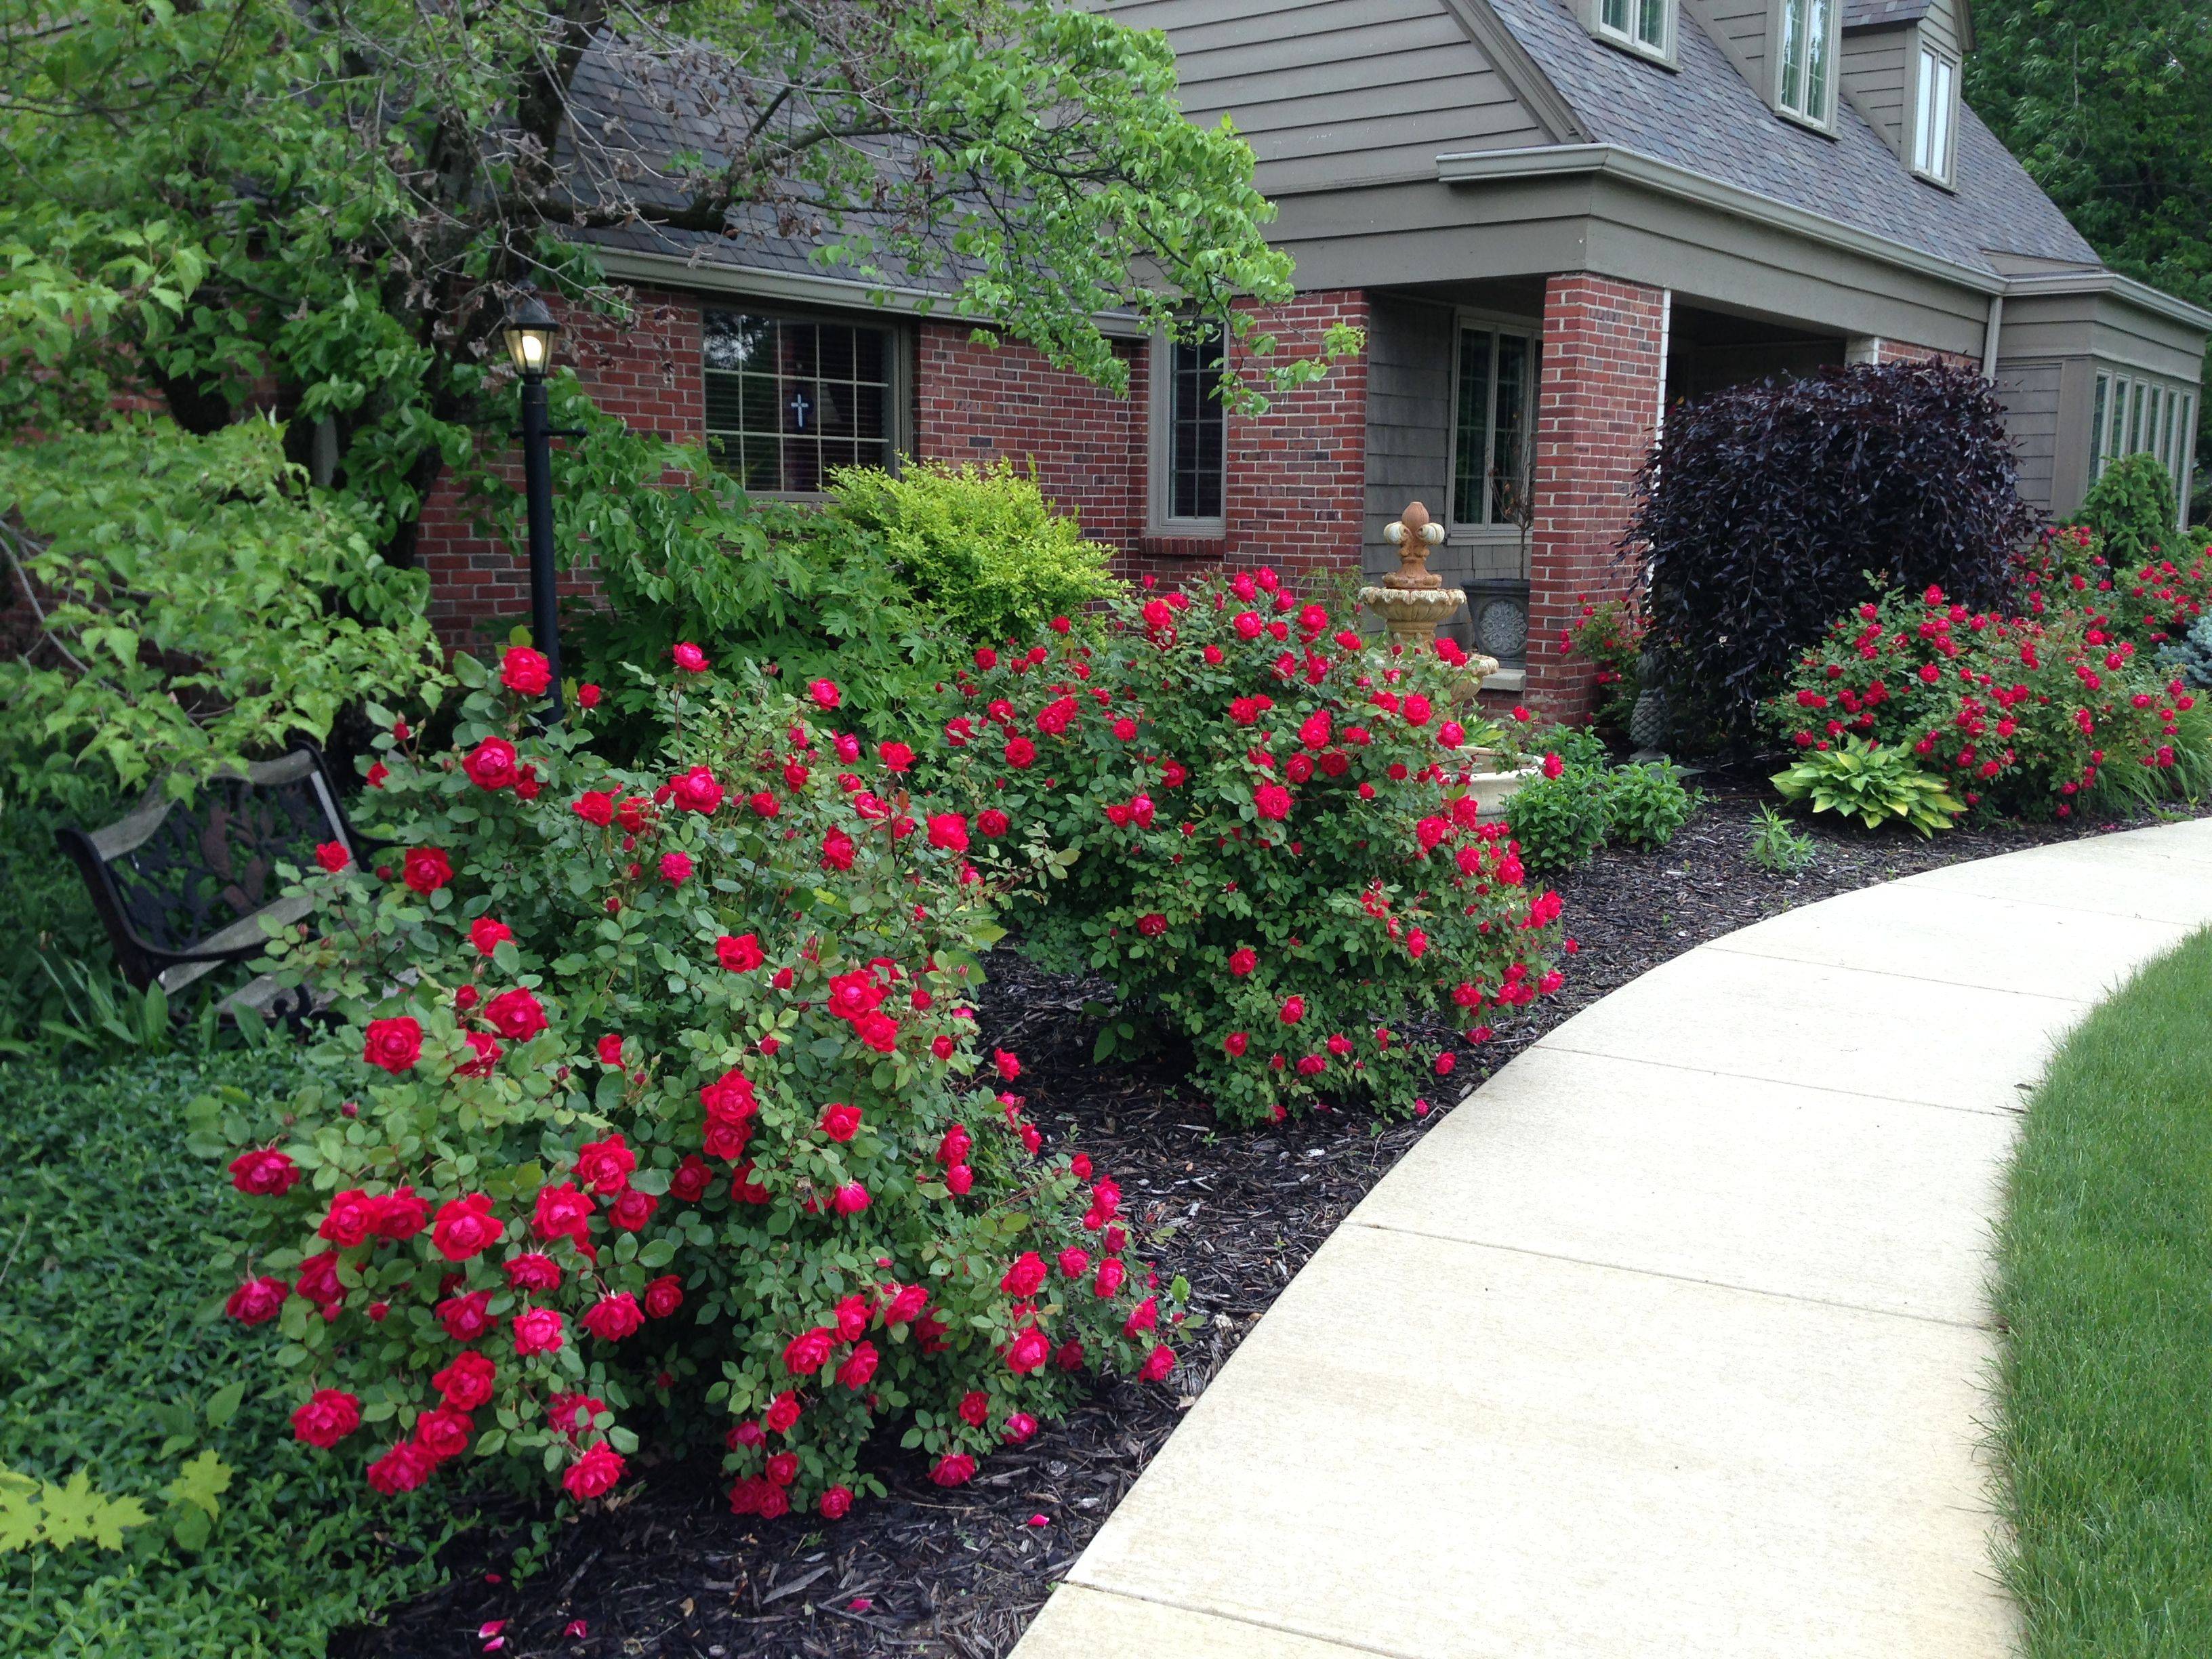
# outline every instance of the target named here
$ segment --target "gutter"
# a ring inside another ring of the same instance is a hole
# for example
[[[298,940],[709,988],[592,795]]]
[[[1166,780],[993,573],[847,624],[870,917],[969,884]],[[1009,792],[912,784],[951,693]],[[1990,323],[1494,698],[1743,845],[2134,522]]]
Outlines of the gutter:
[[[2212,333],[2212,312],[2114,271],[2099,270],[2087,273],[2056,273],[2012,277],[2007,284],[2006,294],[2014,297],[2029,295],[2107,295],[2139,308],[2207,333]]]
[[[1812,241],[1948,283],[1985,295],[2002,295],[2010,289],[2006,278],[1838,222],[1774,198],[1614,144],[1589,143],[1440,154],[1436,160],[1436,177],[1448,185],[1468,185],[1580,177],[1602,178],[1796,234]]]
[[[816,273],[757,268],[685,255],[593,247],[604,274],[617,280],[802,306],[882,311],[978,327],[995,326],[993,319],[958,310],[951,294],[915,287],[875,283]],[[1101,332],[1112,338],[1145,339],[1149,331],[1127,313],[1105,313],[1092,318]]]

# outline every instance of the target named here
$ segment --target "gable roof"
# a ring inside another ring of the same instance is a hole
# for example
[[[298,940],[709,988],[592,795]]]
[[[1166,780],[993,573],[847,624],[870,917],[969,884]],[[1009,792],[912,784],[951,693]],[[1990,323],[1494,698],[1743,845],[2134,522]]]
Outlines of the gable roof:
[[[1918,21],[1930,10],[1934,0],[1846,0],[1842,15],[1842,27],[1846,30],[1904,24]]]
[[[1679,9],[1678,67],[1674,70],[1594,40],[1561,0],[1476,0],[1491,6],[1596,142],[1613,144],[1996,276],[1992,252],[2094,268],[2098,255],[1972,111],[1962,104],[1954,191],[1919,181],[1846,100],[1833,138],[1808,130],[1775,113],[1685,7]],[[1911,3],[1911,0],[1859,0],[1865,6]]]

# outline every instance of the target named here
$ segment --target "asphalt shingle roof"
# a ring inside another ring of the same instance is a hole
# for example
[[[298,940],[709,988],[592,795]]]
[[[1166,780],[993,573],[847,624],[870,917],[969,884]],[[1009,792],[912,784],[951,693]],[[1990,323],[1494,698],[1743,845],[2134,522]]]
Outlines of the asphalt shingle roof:
[[[1615,144],[1994,275],[1990,251],[2095,266],[2098,256],[1972,112],[1962,105],[1954,192],[1921,182],[1847,100],[1832,139],[1802,127],[1772,111],[1686,9],[1679,16],[1678,70],[1674,71],[1594,40],[1560,0],[1488,0],[1597,141]]]

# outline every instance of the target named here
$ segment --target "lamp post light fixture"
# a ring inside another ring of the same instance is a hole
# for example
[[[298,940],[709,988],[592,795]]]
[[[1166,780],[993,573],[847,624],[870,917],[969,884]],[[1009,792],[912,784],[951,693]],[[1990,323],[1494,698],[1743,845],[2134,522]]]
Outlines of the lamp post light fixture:
[[[548,663],[550,676],[548,723],[560,720],[562,714],[562,671],[557,629],[550,440],[556,435],[580,435],[551,428],[544,380],[559,325],[536,292],[526,286],[516,291],[501,331],[507,355],[519,376],[533,641]]]

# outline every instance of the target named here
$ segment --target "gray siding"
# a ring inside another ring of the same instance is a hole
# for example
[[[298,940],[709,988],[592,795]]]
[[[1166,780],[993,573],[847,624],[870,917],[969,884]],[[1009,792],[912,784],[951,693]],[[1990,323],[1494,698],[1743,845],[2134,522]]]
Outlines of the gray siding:
[[[1881,138],[1901,155],[1905,155],[1908,72],[1906,48],[1911,31],[1901,28],[1855,31],[1842,37],[1841,82],[1844,94]]]
[[[2006,427],[2017,451],[2020,469],[2019,490],[2023,498],[2048,514],[2053,507],[2061,418],[2060,401],[2063,366],[2059,360],[2037,361],[2000,360],[1996,385],[2005,410]]]
[[[1286,6],[1267,0],[1115,0],[1101,8],[1127,25],[1164,31],[1176,52],[1184,110],[1203,125],[1229,115],[1260,159],[1258,184],[1271,195],[1391,179],[1433,177],[1435,155],[1447,150],[1520,148],[1547,143],[1549,136],[1441,0],[1312,0]]]
[[[1768,94],[1765,64],[1771,0],[1703,0],[1698,12],[1713,38],[1763,98]]]
[[[1954,8],[1946,0],[1937,0],[1930,5],[1919,21],[1918,27],[1929,45],[1956,60],[1964,57],[1961,29]]]

